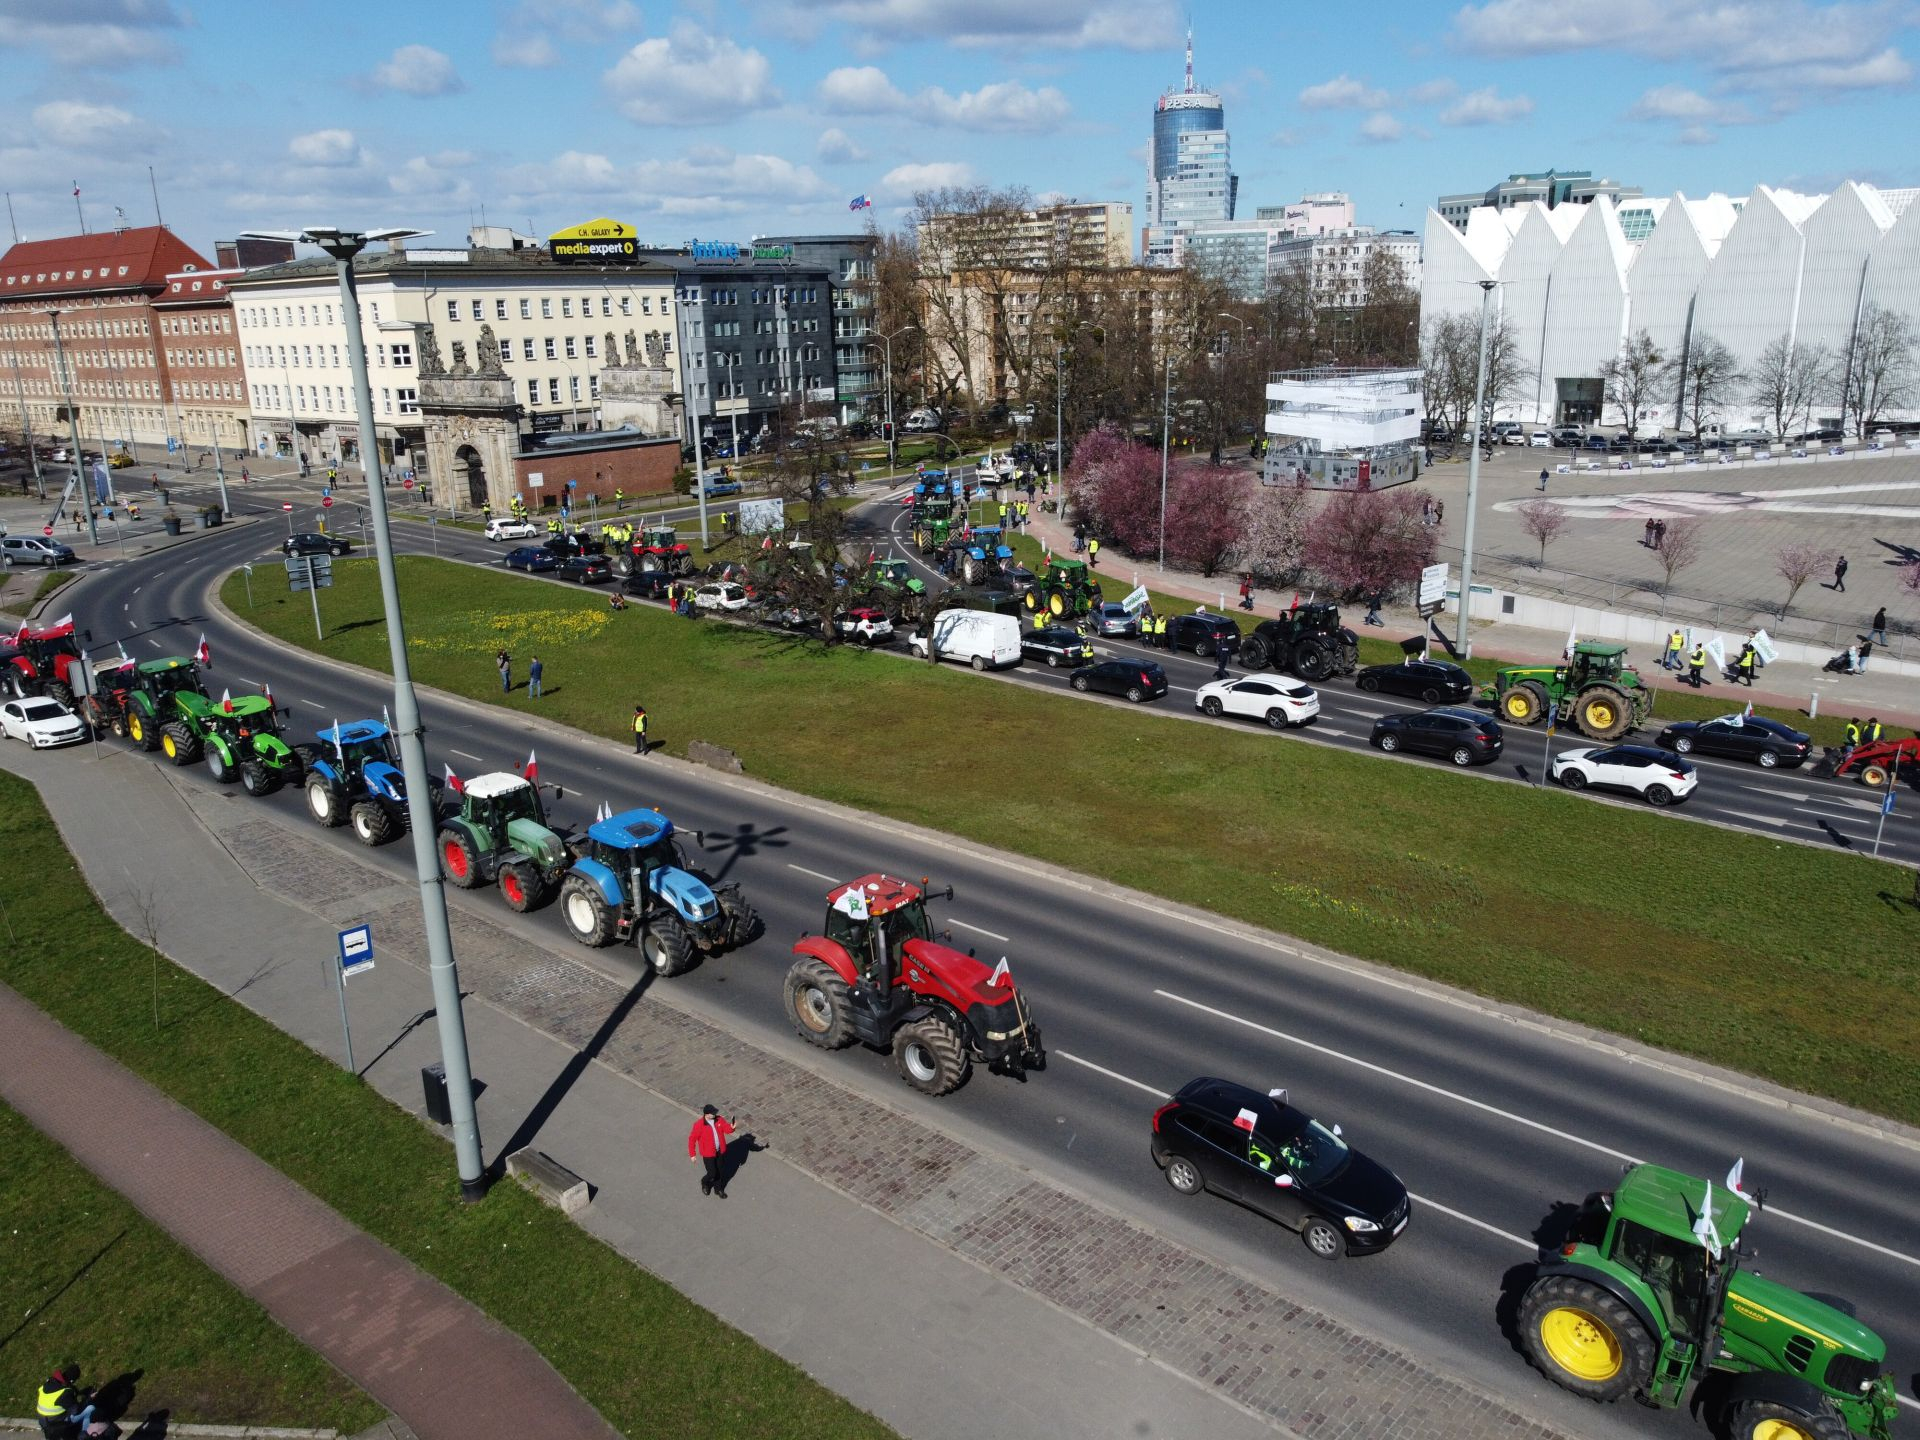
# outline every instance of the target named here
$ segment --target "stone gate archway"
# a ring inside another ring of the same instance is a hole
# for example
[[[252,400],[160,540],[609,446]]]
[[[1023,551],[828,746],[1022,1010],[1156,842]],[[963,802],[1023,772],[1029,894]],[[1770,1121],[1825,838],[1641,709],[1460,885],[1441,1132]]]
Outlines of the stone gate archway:
[[[489,501],[485,463],[483,457],[471,445],[461,445],[454,453],[455,481],[464,475],[469,505],[478,508]]]

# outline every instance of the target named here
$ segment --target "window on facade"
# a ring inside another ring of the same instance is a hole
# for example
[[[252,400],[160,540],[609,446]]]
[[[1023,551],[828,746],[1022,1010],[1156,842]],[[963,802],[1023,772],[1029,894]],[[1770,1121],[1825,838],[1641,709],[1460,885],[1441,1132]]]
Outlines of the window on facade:
[[[404,415],[418,413],[419,408],[416,390],[411,388],[403,388],[396,391],[399,413]]]
[[[609,318],[612,314],[612,300],[610,296],[604,295],[601,298],[601,315]]]
[[[448,299],[446,302],[447,316],[448,321],[457,321],[459,317],[459,304],[457,299]]]
[[[544,349],[545,357],[550,360],[557,358],[557,346],[555,337],[547,336],[544,340]]]
[[[597,358],[596,343],[595,337],[589,333],[584,339],[584,353],[587,358]]]
[[[508,318],[507,301],[503,298],[496,298],[494,302],[495,309],[494,318],[498,320],[504,320]]]
[[[470,307],[471,320],[481,321],[484,317],[483,301],[477,298],[471,300]]]
[[[392,361],[395,366],[404,367],[412,365],[411,343],[396,342],[391,346]]]
[[[569,375],[569,384],[570,400],[576,402],[580,399],[580,387],[578,377]]]
[[[513,359],[512,350],[512,342],[508,340],[500,340],[498,343],[501,362],[509,362]]]
[[[538,405],[540,397],[540,387],[538,379],[530,379],[526,382],[527,388],[527,403],[531,405]]]
[[[561,312],[563,318],[571,318],[573,313],[572,302],[572,297],[562,297],[561,304]]]
[[[523,338],[523,358],[530,361],[535,359],[535,342],[532,337]]]
[[[590,374],[588,378],[589,390],[590,399],[598,400],[600,395],[599,374]]]
[[[552,302],[551,298],[543,297],[541,300],[541,314],[542,318],[552,318]]]
[[[571,336],[564,337],[564,353],[567,359],[571,359],[576,358],[576,344],[575,337]]]
[[[531,319],[531,304],[530,299],[523,297],[518,301],[519,315],[521,319]]]
[[[627,296],[622,296],[620,300],[620,313],[624,316],[631,314],[631,297]]]
[[[549,402],[555,404],[560,403],[560,389],[558,377],[550,377],[548,381],[549,397]]]
[[[391,415],[393,412],[391,387],[383,387],[381,391],[383,413]]]

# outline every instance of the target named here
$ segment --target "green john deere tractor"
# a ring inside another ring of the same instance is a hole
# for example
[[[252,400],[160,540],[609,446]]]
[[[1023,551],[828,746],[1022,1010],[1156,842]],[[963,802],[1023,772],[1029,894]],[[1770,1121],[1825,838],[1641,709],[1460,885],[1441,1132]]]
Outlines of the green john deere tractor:
[[[926,598],[926,583],[913,576],[910,566],[905,559],[876,559],[871,561],[865,573],[850,588],[863,597],[861,602],[882,609],[893,619],[917,620],[923,612]]]
[[[1587,1197],[1568,1242],[1539,1269],[1519,1302],[1519,1337],[1529,1358],[1548,1378],[1578,1396],[1607,1403],[1629,1396],[1654,1407],[1673,1408],[1684,1402],[1688,1385],[1718,1370],[1713,1392],[1730,1440],[1845,1440],[1849,1435],[1888,1440],[1898,1404],[1882,1338],[1852,1315],[1844,1301],[1807,1295],[1741,1266],[1740,1232],[1764,1199],[1654,1165],[1630,1164],[1614,1191]]]
[[[1625,667],[1625,646],[1600,642],[1578,642],[1570,659],[1558,666],[1508,667],[1497,672],[1493,684],[1482,689],[1482,698],[1494,701],[1500,721],[1516,725],[1532,725],[1544,717],[1550,704],[1558,705],[1561,719],[1569,719],[1584,736],[1597,741],[1611,741],[1644,724],[1654,711],[1654,693],[1635,671]]]
[[[97,677],[95,695],[89,699],[90,717],[99,725],[128,738],[148,752],[163,748],[166,725],[177,717],[179,710],[175,697],[183,693],[206,701],[197,666],[191,658],[174,656],[113,667],[103,664]]]
[[[548,826],[538,786],[523,776],[505,771],[476,776],[459,790],[460,810],[440,822],[437,840],[444,878],[457,887],[471,889],[494,881],[509,908],[523,912],[537,908],[552,897],[573,859],[567,841]],[[565,792],[555,786],[556,800]]]
[[[947,549],[956,501],[954,491],[941,472],[927,472],[914,487],[911,497],[911,521],[913,542],[923,555],[936,555]]]
[[[1070,619],[1085,615],[1102,602],[1102,589],[1083,560],[1056,558],[1050,560],[1044,573],[1025,594],[1024,604],[1029,611],[1045,609],[1057,619]]]

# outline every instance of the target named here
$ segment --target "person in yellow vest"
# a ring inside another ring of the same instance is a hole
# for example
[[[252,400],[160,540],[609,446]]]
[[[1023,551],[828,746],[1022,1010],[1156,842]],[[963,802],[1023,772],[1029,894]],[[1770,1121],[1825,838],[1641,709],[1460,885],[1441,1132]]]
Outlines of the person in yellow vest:
[[[1743,648],[1736,662],[1735,672],[1737,683],[1743,683],[1751,689],[1753,682],[1757,652],[1751,644],[1747,644]]]
[[[1877,717],[1869,717],[1862,730],[1861,735],[1862,741],[1866,743],[1878,742],[1882,738],[1883,728]]]
[[[1683,631],[1676,628],[1670,635],[1662,660],[1663,668],[1677,672],[1683,669],[1683,657],[1685,646],[1685,637]]]
[[[1154,617],[1154,644],[1156,648],[1165,648],[1167,644],[1168,617],[1164,615]]]
[[[616,510],[617,514],[623,508],[624,504],[624,492],[622,487],[616,487],[614,494]]]
[[[55,1369],[39,1388],[36,1397],[36,1415],[43,1435],[49,1440],[74,1440],[87,1434],[95,1410],[90,1397],[78,1389],[79,1370],[77,1365],[67,1363]]]
[[[642,705],[635,705],[632,725],[634,740],[634,753],[645,756],[648,748],[647,733],[647,713]]]
[[[1089,537],[1088,544],[1089,568],[1097,568],[1098,555],[1100,546],[1098,539]]]
[[[1843,760],[1853,752],[1860,744],[1863,732],[1862,722],[1856,717],[1846,725],[1843,738],[1842,755]]]
[[[1707,661],[1707,656],[1703,645],[1697,644],[1688,658],[1688,682],[1696,689],[1700,688],[1703,674]]]

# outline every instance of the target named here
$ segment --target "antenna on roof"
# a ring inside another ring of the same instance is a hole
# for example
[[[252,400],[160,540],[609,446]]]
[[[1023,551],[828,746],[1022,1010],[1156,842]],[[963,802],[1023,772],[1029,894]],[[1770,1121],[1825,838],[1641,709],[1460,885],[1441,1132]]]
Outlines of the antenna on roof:
[[[76,204],[76,210],[79,217],[80,231],[82,235],[87,234],[84,216],[84,211],[81,205],[81,188],[77,179],[74,184],[73,194]]]
[[[155,209],[157,226],[164,229],[164,226],[153,167],[148,165],[150,183]]]
[[[1194,78],[1192,25],[1189,19],[1186,41],[1185,92],[1191,95],[1195,91]]]
[[[6,199],[10,226],[14,243],[18,244],[20,239],[12,205],[10,192],[6,192]]]

